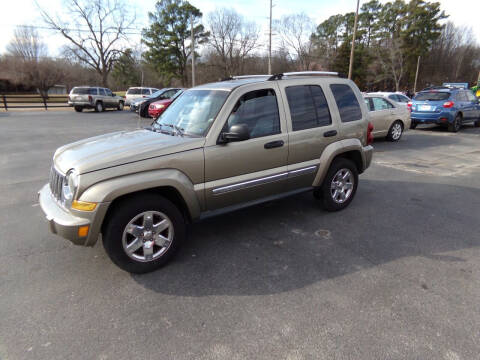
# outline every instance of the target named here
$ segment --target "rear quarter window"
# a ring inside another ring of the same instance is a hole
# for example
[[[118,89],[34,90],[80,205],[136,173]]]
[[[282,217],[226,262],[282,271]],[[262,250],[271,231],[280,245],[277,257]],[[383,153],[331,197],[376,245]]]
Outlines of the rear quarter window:
[[[341,122],[348,122],[360,120],[362,119],[362,114],[360,106],[355,94],[350,86],[346,84],[331,84],[330,87],[336,102],[340,114]]]

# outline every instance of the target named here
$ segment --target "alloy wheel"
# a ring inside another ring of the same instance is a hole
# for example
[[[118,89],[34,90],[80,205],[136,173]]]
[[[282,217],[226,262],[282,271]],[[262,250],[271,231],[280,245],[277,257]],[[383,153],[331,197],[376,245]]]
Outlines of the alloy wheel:
[[[152,261],[162,256],[168,250],[172,243],[174,235],[173,223],[165,214],[157,211],[145,211],[134,217],[126,226],[123,233],[122,240],[123,249],[127,255],[135,261],[146,262]]]
[[[336,203],[341,204],[347,201],[350,197],[353,191],[354,185],[354,177],[351,171],[347,168],[343,168],[338,170],[334,176],[331,183],[330,191],[332,198]]]

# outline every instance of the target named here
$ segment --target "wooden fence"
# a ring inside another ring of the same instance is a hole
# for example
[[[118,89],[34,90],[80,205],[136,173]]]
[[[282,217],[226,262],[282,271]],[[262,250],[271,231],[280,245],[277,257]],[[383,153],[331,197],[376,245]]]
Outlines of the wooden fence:
[[[48,110],[48,108],[55,108],[68,107],[68,95],[51,95],[45,98],[39,95],[0,95],[0,109],[3,108],[6,112],[10,109],[31,108],[35,108]]]

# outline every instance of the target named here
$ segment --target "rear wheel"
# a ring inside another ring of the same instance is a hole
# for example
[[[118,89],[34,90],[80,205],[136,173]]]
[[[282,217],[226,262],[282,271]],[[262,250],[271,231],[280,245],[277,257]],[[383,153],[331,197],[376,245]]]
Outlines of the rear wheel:
[[[104,107],[102,102],[97,102],[95,105],[95,112],[102,112],[104,111]]]
[[[410,127],[410,129],[415,129],[417,127],[417,123],[411,122]]]
[[[358,182],[358,171],[355,164],[351,160],[339,157],[335,159],[330,166],[322,185],[319,189],[316,189],[314,195],[322,201],[323,208],[328,211],[336,211],[341,210],[348,206],[355,196]]]
[[[448,131],[453,132],[455,133],[459,131],[461,126],[462,117],[459,113],[455,118],[453,122],[454,123],[448,124]]]
[[[478,119],[478,120],[474,122],[474,127],[480,127],[480,119]]]
[[[388,133],[387,138],[390,141],[399,141],[402,135],[403,131],[403,125],[400,121],[396,120],[391,126]]]
[[[103,245],[108,255],[114,263],[127,272],[136,273],[145,273],[153,271],[166,264],[172,257],[186,236],[186,227],[184,219],[178,208],[167,199],[159,195],[151,194],[144,194],[120,203],[109,216],[104,230]]]
[[[76,112],[82,112],[83,111],[83,107],[81,106],[75,106],[74,108]]]

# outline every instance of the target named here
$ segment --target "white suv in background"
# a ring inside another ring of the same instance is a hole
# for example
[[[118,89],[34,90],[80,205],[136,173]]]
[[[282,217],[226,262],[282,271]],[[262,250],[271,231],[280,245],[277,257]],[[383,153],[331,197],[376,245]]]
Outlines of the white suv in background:
[[[131,87],[127,90],[125,98],[125,105],[126,105],[130,106],[131,102],[139,98],[145,98],[149,96],[158,90],[157,88],[141,87]]]

